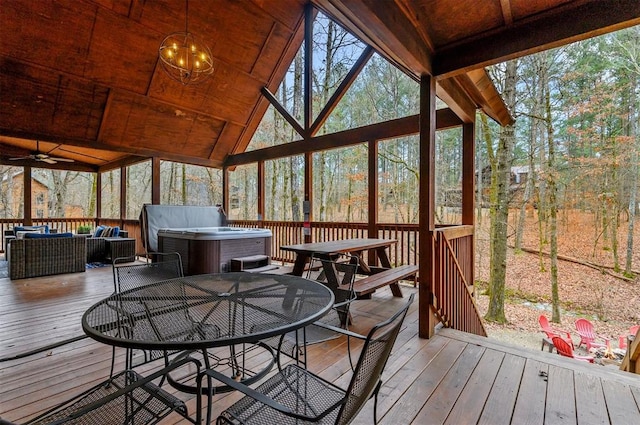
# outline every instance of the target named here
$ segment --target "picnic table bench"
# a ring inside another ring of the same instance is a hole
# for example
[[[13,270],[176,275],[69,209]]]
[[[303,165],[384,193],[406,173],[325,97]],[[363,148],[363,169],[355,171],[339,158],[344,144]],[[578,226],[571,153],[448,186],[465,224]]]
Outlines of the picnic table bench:
[[[309,260],[313,254],[323,254],[328,255],[339,252],[352,254],[359,258],[359,272],[368,275],[355,281],[354,287],[356,294],[360,297],[367,297],[377,289],[390,285],[394,297],[402,297],[402,293],[398,284],[399,281],[414,275],[418,272],[418,265],[404,265],[392,268],[386,249],[398,241],[390,239],[379,239],[357,238],[332,241],[283,246],[279,249],[296,253],[296,258],[292,273],[301,277]],[[364,257],[363,253],[370,250],[374,250],[382,267],[367,264]]]
[[[391,289],[394,296],[398,297],[402,297],[402,293],[399,286],[398,282],[411,276],[415,276],[419,269],[417,265],[404,265],[388,269],[382,271],[365,277],[361,279],[356,280],[354,284],[354,290],[357,296],[360,297],[371,294],[377,289],[381,288],[388,285]]]

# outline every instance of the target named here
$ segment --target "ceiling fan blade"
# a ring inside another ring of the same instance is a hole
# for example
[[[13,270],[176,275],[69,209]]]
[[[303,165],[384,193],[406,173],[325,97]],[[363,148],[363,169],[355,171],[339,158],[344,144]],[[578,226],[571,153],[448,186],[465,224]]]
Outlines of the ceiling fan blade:
[[[74,161],[76,160],[67,158],[53,157],[49,157],[49,159],[54,160],[60,162],[76,162]]]
[[[31,158],[30,154],[29,156],[17,157],[9,158],[9,160],[13,161],[18,160],[22,160],[31,159]]]

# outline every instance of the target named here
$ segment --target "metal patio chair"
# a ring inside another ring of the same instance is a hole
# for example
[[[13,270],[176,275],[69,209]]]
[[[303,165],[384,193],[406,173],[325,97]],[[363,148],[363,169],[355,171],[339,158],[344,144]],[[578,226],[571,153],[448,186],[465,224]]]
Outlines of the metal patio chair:
[[[199,371],[202,367],[196,359],[186,358],[145,377],[131,370],[126,370],[70,399],[29,421],[24,425],[85,424],[89,425],[102,424],[133,424],[137,425],[150,424],[156,424],[171,413],[175,412],[192,423],[197,424],[201,423],[201,399],[197,397],[197,408],[194,416],[190,416],[185,402],[173,395],[167,392],[152,381],[163,377],[170,371],[192,362]],[[0,421],[4,424],[12,424],[6,421]]]
[[[269,343],[279,354],[283,354],[302,364],[306,364],[306,346],[323,342],[340,337],[342,334],[341,329],[348,329],[350,321],[350,304],[357,298],[354,289],[354,284],[359,265],[358,257],[347,254],[336,253],[328,256],[312,255],[306,278],[314,280],[326,286],[333,292],[335,300],[331,310],[317,322],[297,331],[282,335]],[[282,368],[281,362],[278,357],[278,367]]]
[[[115,258],[112,264],[114,283],[114,292],[118,293],[155,283],[161,281],[174,278],[184,277],[183,269],[180,254],[176,252],[169,253],[139,254],[136,257],[146,258],[148,262],[132,262],[130,257],[125,257]],[[168,353],[161,351],[157,351],[135,350],[127,349],[126,358],[126,369],[127,369],[165,357]],[[111,376],[113,376],[115,365],[115,346],[113,352],[111,370]],[[135,363],[135,353],[142,352],[142,358],[139,363]]]
[[[244,393],[246,396],[224,411],[217,419],[217,425],[234,424],[305,424],[310,423],[333,424],[346,424],[352,421],[370,398],[374,396],[374,421],[377,422],[377,396],[382,383],[381,376],[410,305],[416,294],[412,294],[405,306],[387,320],[373,327],[366,338],[348,331],[352,336],[364,339],[364,344],[347,389],[343,389],[296,364],[289,364],[275,375],[254,389],[238,383],[232,379],[213,370],[205,370],[202,376],[208,376],[218,380]]]

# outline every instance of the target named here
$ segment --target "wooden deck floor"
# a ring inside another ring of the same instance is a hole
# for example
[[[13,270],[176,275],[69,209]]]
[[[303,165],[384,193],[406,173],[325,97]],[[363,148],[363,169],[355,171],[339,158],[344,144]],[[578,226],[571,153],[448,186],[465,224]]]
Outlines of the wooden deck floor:
[[[441,330],[436,337],[426,341],[417,337],[417,303],[414,303],[387,366],[378,409],[381,424],[624,424],[640,424],[640,380],[638,376],[596,365],[584,364],[552,354],[505,345],[494,340],[449,330]],[[112,291],[111,269],[107,267],[82,273],[16,281],[0,278],[0,359],[58,340],[81,334],[80,316],[87,307]],[[85,339],[29,358],[0,363],[0,418],[19,422],[105,378],[110,368],[111,348]],[[342,386],[348,382],[349,363],[345,355],[346,341],[339,339],[311,347],[308,360],[311,369]],[[362,332],[397,309],[402,302],[387,290],[377,292],[372,299],[355,302],[354,330]],[[215,396],[214,411],[216,415],[240,397],[236,392]],[[354,423],[371,425],[373,402],[369,403]],[[196,402],[193,396],[181,395],[194,410]],[[186,423],[170,416],[163,423]],[[414,289],[402,287],[406,293]]]

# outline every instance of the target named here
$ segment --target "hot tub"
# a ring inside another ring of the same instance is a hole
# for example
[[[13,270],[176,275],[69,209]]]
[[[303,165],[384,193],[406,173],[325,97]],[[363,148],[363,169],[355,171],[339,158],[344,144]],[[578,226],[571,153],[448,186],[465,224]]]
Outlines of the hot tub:
[[[195,228],[177,228],[159,229],[157,233],[158,239],[158,247],[160,252],[179,252],[181,256],[185,275],[225,272],[229,270],[231,259],[236,258],[259,255],[271,256],[271,242],[272,234],[269,229],[229,227],[199,227]]]

